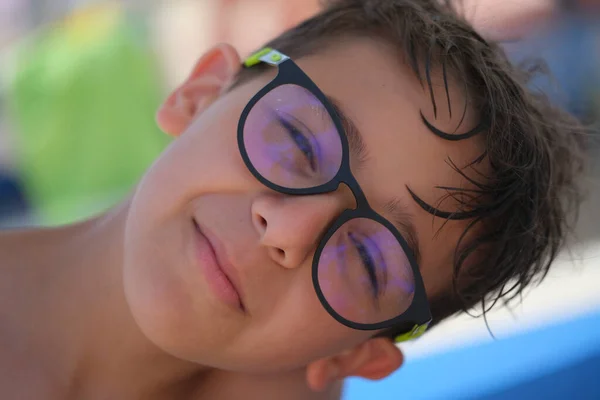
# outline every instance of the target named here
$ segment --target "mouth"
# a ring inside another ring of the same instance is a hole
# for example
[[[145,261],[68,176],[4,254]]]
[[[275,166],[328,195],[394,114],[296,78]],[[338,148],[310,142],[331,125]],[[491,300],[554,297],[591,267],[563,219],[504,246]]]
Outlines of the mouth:
[[[196,248],[199,262],[209,286],[215,296],[224,303],[235,308],[239,311],[246,313],[246,309],[241,294],[240,287],[235,268],[227,259],[222,246],[218,239],[212,235],[207,231],[202,229],[195,219],[192,220],[197,238],[196,243]]]

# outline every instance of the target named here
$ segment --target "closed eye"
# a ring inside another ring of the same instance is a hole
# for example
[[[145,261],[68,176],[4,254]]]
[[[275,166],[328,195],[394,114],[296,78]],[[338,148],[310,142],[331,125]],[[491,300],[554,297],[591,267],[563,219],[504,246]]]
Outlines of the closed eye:
[[[318,163],[317,152],[310,140],[304,133],[288,120],[277,114],[276,118],[280,125],[284,128],[300,151],[303,153],[309,164],[312,171],[317,173]]]
[[[354,234],[350,233],[347,235],[358,252],[369,278],[371,284],[373,297],[376,299],[379,294],[379,283],[377,278],[375,261],[374,260],[364,243],[360,241],[356,238]]]

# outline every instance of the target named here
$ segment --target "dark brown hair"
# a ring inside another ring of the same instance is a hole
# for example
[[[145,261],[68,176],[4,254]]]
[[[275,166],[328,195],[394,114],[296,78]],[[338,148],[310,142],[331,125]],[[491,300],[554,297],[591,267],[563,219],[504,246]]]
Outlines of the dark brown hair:
[[[461,17],[460,8],[439,0],[334,0],[326,3],[322,12],[291,29],[266,44],[296,59],[319,52],[341,38],[368,37],[384,41],[398,49],[401,59],[407,61],[415,74],[429,92],[435,114],[437,108],[430,73],[435,67],[442,71],[449,105],[448,79],[452,78],[466,85],[469,101],[480,115],[481,124],[470,133],[484,134],[485,152],[470,164],[470,168],[486,159],[492,173],[475,180],[449,160],[449,164],[475,186],[475,190],[441,187],[446,196],[456,199],[460,205],[459,210],[441,210],[424,202],[411,191],[414,200],[425,210],[437,217],[449,220],[465,219],[469,221],[455,252],[452,287],[441,297],[430,298],[434,324],[459,311],[467,311],[478,303],[482,305],[483,315],[500,299],[508,301],[518,296],[528,285],[541,281],[564,243],[567,235],[575,221],[581,195],[576,179],[583,167],[581,145],[584,129],[565,112],[551,106],[544,97],[528,90],[526,85],[534,70],[516,67],[510,63],[500,45],[485,40]],[[238,84],[255,76],[260,69],[253,68],[241,71]],[[430,125],[430,129],[439,136],[453,140],[462,139],[469,134],[449,136]],[[466,235],[477,226],[477,235]]]

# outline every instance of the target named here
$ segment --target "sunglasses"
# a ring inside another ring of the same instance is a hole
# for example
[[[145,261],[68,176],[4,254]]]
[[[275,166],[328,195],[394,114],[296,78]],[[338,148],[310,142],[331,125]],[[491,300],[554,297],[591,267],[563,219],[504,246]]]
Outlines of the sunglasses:
[[[341,324],[357,330],[383,330],[400,342],[415,338],[423,334],[431,322],[431,314],[422,278],[413,252],[404,237],[392,223],[371,208],[363,191],[351,171],[348,135],[336,107],[306,74],[287,56],[273,49],[266,48],[248,57],[243,66],[249,68],[262,63],[278,68],[278,75],[252,98],[243,110],[238,124],[238,144],[241,155],[247,167],[257,180],[270,189],[286,195],[314,195],[334,192],[344,183],[354,195],[357,208],[344,210],[331,225],[318,244],[312,265],[312,279],[315,291],[325,310]]]

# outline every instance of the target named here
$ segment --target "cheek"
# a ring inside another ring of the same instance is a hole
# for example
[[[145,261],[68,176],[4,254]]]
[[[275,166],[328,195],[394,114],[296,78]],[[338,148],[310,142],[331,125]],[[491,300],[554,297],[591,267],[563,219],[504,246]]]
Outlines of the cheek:
[[[217,191],[227,185],[240,182],[245,173],[245,168],[238,149],[235,130],[235,124],[227,119],[207,121],[199,119],[183,135],[176,139],[152,167],[149,171],[146,178],[150,181],[154,194],[170,202],[182,201],[181,196],[193,196],[207,192]]]
[[[123,275],[125,295],[133,317],[145,336],[156,345],[173,354],[177,349],[171,344],[181,340],[181,332],[190,331],[189,320],[184,317],[193,313],[193,303],[187,287],[189,276],[185,276],[185,240],[179,227],[163,225],[158,229],[152,229],[152,222],[141,218],[129,218],[126,229],[124,268]]]
[[[335,355],[364,341],[368,334],[345,327],[336,321],[324,310],[315,293],[309,278],[304,277],[303,282],[290,289],[287,296],[279,300],[278,307],[270,312],[268,321],[261,321],[245,333],[243,346],[245,350],[242,358],[246,361],[243,370],[249,370],[267,372],[274,372],[301,368],[318,359]]]
[[[220,99],[196,118],[182,134],[174,140],[147,172],[143,180],[144,190],[142,197],[146,200],[155,199],[161,203],[156,206],[162,207],[184,199],[190,200],[196,195],[230,189],[232,185],[242,184],[251,177],[244,164],[239,151],[237,140],[237,130],[240,115],[246,103],[245,97],[227,97]]]
[[[193,204],[194,200],[206,194],[240,188],[245,173],[236,145],[234,129],[235,123],[225,120],[210,120],[205,121],[199,120],[182,136],[176,139],[150,168],[139,184],[131,202],[126,229],[124,280],[126,296],[134,318],[146,336],[159,347],[183,359],[198,358],[205,349],[199,338],[206,336],[205,343],[216,345],[227,338],[211,338],[206,325],[199,322],[214,319],[214,309],[204,301],[202,280],[193,268],[191,239]]]

